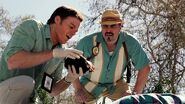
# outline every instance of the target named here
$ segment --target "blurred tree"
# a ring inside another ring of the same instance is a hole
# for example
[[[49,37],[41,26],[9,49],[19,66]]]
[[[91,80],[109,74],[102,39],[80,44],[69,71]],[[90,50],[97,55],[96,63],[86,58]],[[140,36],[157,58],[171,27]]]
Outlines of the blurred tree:
[[[11,37],[11,36],[13,33],[14,28],[21,22],[27,19],[30,19],[35,17],[33,15],[21,16],[14,18],[9,17],[9,15],[8,11],[4,9],[1,7],[0,8],[0,36],[3,37]],[[1,38],[0,41],[0,53],[2,53],[3,49],[4,49],[7,43],[7,40],[5,40]]]
[[[0,6],[0,36],[2,33],[3,35],[5,30],[4,26],[4,22],[6,19],[6,17],[7,11],[6,11],[2,8]],[[0,40],[0,53],[2,53],[2,52],[5,47],[4,41],[1,39]]]
[[[0,9],[0,34],[4,33],[5,34],[12,34],[14,29],[17,25],[23,21],[28,19],[35,18],[33,15],[19,16],[15,18],[12,18],[8,16],[9,14],[7,10],[4,10],[1,6]]]

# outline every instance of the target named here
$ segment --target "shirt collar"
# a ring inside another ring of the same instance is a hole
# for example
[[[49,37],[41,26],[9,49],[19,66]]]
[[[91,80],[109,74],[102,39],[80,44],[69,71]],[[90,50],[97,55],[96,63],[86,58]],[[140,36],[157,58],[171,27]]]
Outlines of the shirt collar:
[[[46,26],[45,24],[44,33],[45,34],[47,39],[50,39],[51,38],[50,31],[50,25],[47,24]]]

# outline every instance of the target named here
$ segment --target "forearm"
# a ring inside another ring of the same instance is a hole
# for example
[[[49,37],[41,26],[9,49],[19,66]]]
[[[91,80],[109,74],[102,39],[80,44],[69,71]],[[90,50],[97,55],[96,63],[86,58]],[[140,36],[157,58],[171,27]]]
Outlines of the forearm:
[[[51,94],[53,96],[55,96],[67,89],[69,86],[69,84],[70,86],[72,82],[74,86],[73,86],[75,89],[76,91],[77,86],[79,89],[80,82],[79,81],[79,77],[78,79],[79,75],[75,72],[75,68],[74,70],[73,68],[73,74],[71,70],[72,70],[71,68],[67,69],[69,70],[67,76],[66,76],[61,80],[56,83],[53,88]],[[72,78],[73,76],[74,80],[68,80]],[[81,71],[82,73],[82,70]]]
[[[140,93],[142,93],[143,89],[144,88],[146,83],[148,79],[148,74],[149,76],[150,68],[148,64],[147,66],[146,66],[138,72],[137,79],[133,92],[135,92],[139,94]]]
[[[11,70],[18,69],[16,68],[23,69],[33,67],[37,65],[41,64],[53,58],[52,51],[38,52],[32,53],[34,52],[21,51],[19,52],[18,52],[10,57],[8,60],[8,69]]]
[[[79,78],[78,78],[72,83],[75,90],[81,89],[81,86]]]
[[[53,96],[56,96],[68,88],[71,84],[72,83],[67,83],[64,78],[63,79],[59,81],[53,86],[52,91],[50,94]]]

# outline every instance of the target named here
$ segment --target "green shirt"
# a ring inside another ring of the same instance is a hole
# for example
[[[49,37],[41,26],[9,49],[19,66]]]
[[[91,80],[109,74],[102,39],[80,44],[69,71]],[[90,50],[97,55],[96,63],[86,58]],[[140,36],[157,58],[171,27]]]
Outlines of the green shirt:
[[[55,67],[54,71],[59,73],[53,73],[53,75],[56,80],[60,78],[60,76],[63,66],[61,63],[63,61],[60,59],[53,59],[43,64],[38,65],[34,67],[28,68],[24,70],[25,69],[18,69],[10,71],[7,66],[7,59],[14,54],[19,51],[23,50],[31,52],[41,52],[49,50],[51,50],[52,46],[52,44],[50,34],[50,27],[49,25],[45,25],[40,22],[33,20],[27,20],[22,23],[15,28],[13,35],[3,53],[2,56],[0,64],[0,82],[5,80],[9,78],[21,75],[27,75],[31,77],[36,80],[39,80],[39,81],[36,81],[36,84],[41,84],[37,82],[41,81],[40,80],[44,71],[50,70]]]
[[[125,68],[127,64],[127,61],[123,45],[123,42],[125,42],[128,52],[128,57],[133,60],[131,61],[134,63],[135,69],[139,70],[143,68],[145,66],[149,64],[149,60],[143,49],[137,40],[130,35],[124,32],[120,32],[116,47],[112,54],[110,55],[108,51],[108,49],[104,40],[101,32],[100,32],[87,36],[81,40],[77,46],[77,49],[81,50],[84,52],[84,56],[88,58],[92,55],[92,50],[95,45],[94,42],[94,37],[96,38],[95,41],[101,44],[97,47],[99,48],[99,52],[97,56],[93,57],[92,61],[95,66],[95,71],[88,73],[81,77],[80,81],[84,86],[87,90],[97,97],[106,89],[111,92],[112,89],[113,91],[113,87],[116,82],[117,81],[123,77],[123,73]]]

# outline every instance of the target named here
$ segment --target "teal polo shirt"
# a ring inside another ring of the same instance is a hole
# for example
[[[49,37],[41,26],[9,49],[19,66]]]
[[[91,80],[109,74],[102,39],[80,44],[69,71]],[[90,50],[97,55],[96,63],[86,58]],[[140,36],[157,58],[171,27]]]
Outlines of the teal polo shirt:
[[[112,55],[109,54],[108,49],[104,40],[101,32],[98,32],[91,35],[89,35],[83,38],[78,44],[76,48],[83,51],[84,52],[84,56],[88,58],[92,55],[92,50],[94,46],[94,37],[96,37],[96,43],[100,43],[99,48],[99,52],[97,56],[93,57],[93,59],[91,59],[92,62],[95,66],[95,71],[93,72],[88,73],[81,77],[80,82],[84,85],[87,90],[97,97],[106,89],[111,93],[114,88],[114,83],[123,77],[123,73],[125,68],[127,64],[127,61],[126,56],[123,50],[123,42],[125,42],[128,52],[128,57],[133,60],[132,61],[134,64],[136,70],[140,70],[141,69],[145,66],[149,64],[149,60],[146,54],[143,49],[139,43],[133,36],[129,35],[125,32],[120,32],[116,47]]]
[[[8,58],[18,52],[23,50],[31,52],[41,52],[49,50],[51,50],[52,46],[52,44],[50,34],[50,26],[42,23],[35,20],[26,20],[15,28],[14,32],[11,39],[10,40],[2,55],[0,63],[0,82],[1,82],[9,78],[21,75],[26,75],[31,77],[36,80],[37,79],[41,80],[43,72],[50,70],[55,67],[54,71],[58,73],[53,73],[54,78],[59,79],[61,75],[60,75],[63,68],[61,59],[53,59],[43,64],[37,65],[37,66],[25,69],[21,69],[11,70],[13,71],[8,70],[7,63]],[[39,84],[37,81],[36,84]]]

